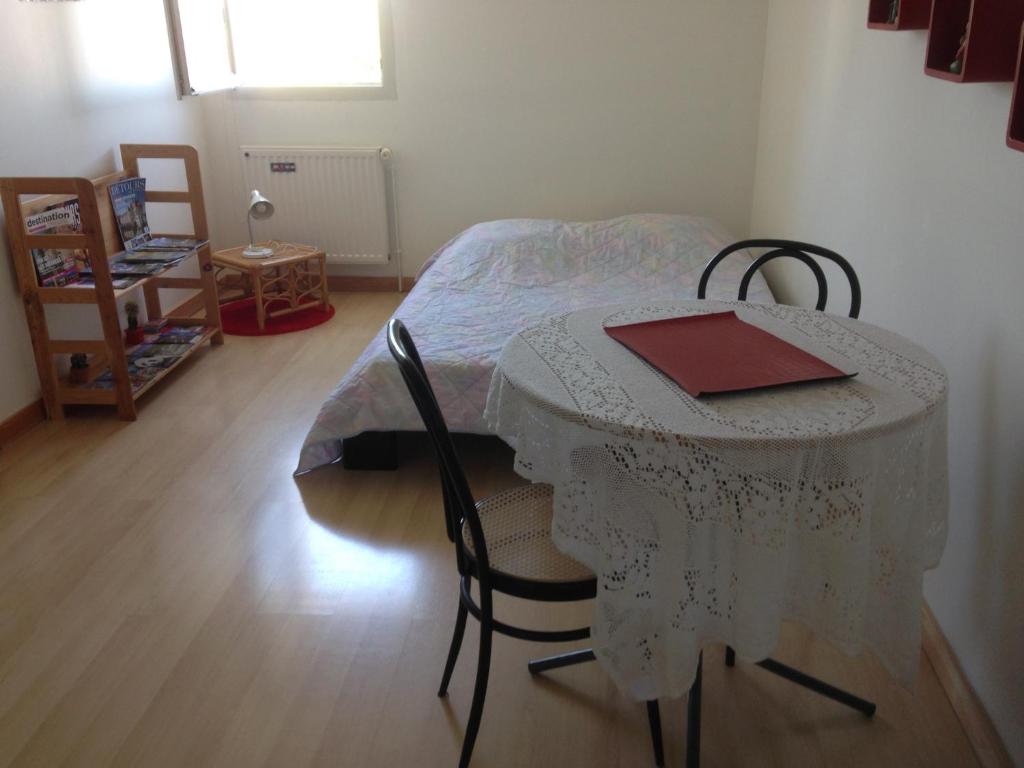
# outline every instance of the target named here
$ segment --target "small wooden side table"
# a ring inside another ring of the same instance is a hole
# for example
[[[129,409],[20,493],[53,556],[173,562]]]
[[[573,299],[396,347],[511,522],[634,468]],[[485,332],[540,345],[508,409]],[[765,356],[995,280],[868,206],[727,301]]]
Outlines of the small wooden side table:
[[[218,287],[242,287],[245,295],[251,292],[255,299],[258,327],[264,331],[266,319],[289,314],[319,305],[326,311],[330,306],[326,272],[326,256],[324,251],[312,246],[275,241],[256,244],[273,249],[273,255],[265,258],[247,258],[242,254],[248,245],[214,252],[212,258],[216,271]],[[229,271],[241,273],[243,285],[231,284],[222,279],[223,273]],[[243,286],[246,281],[250,287]]]

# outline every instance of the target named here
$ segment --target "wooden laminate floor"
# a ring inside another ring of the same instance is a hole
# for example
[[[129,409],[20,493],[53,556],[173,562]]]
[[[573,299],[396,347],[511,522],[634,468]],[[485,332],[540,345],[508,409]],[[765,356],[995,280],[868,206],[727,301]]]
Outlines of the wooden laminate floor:
[[[456,579],[439,509],[438,480],[424,442],[408,445],[398,473],[348,472],[333,466],[293,480],[297,450],[321,402],[400,300],[394,294],[335,294],[336,319],[301,334],[256,339],[229,337],[224,347],[204,351],[143,401],[138,422],[120,423],[111,411],[86,410],[62,423],[43,424],[0,451],[0,765],[279,766],[453,766],[456,760],[471,694],[477,640],[472,621],[447,701],[435,695],[456,609]],[[913,694],[894,684],[870,656],[852,659],[791,626],[776,657],[874,699],[880,707],[874,722],[746,664],[727,671],[720,647],[706,652],[703,758],[705,766],[964,766],[976,764],[967,740],[926,658]],[[529,658],[566,649],[498,638],[475,766],[652,766],[643,706],[624,699],[594,663],[531,679],[524,666]],[[520,481],[511,470],[511,452],[493,441],[471,440],[465,455],[478,496]],[[683,765],[684,707],[677,701],[662,703],[669,765]],[[550,608],[499,603],[499,612],[552,626],[586,620],[587,605],[551,620]]]

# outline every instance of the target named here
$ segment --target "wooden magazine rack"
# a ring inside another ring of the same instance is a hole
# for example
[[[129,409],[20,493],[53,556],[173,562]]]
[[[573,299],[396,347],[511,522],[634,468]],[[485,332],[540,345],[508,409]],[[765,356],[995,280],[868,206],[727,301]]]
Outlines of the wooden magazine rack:
[[[146,202],[189,204],[194,232],[170,236],[209,239],[197,151],[193,147],[181,145],[120,145],[124,170],[92,180],[81,178],[0,178],[0,188],[14,264],[28,322],[46,413],[51,420],[63,418],[65,404],[116,405],[119,416],[126,421],[136,419],[135,401],[192,354],[205,341],[218,346],[223,338],[209,243],[197,248],[199,278],[167,277],[160,273],[143,278],[125,289],[114,289],[108,259],[122,248],[108,190],[110,184],[139,175],[139,159],[177,159],[185,164],[187,191],[146,190]],[[129,374],[126,346],[118,315],[117,299],[142,288],[148,318],[167,317],[171,326],[203,326],[203,333],[191,350],[144,384],[133,387]],[[88,253],[95,287],[40,287],[31,251],[35,249],[81,249]],[[50,338],[45,311],[46,304],[88,304],[97,307],[102,327],[103,340],[67,340]],[[81,231],[74,234],[28,234],[24,218],[56,203],[76,198],[80,203]],[[57,357],[77,353],[89,354],[90,365],[111,370],[113,387],[109,389],[74,384],[58,375]],[[160,288],[199,289],[205,316],[198,319],[182,307],[195,305],[192,299],[163,315],[159,293]]]

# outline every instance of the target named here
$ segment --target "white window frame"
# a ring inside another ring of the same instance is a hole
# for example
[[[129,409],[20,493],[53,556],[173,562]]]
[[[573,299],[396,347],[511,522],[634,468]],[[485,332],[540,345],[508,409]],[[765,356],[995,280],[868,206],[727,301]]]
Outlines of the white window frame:
[[[177,0],[164,0],[174,76],[179,100],[185,97],[226,91],[239,98],[255,99],[308,100],[383,100],[396,98],[393,32],[390,0],[378,0],[381,59],[381,85],[377,86],[311,86],[258,87],[235,85],[227,85],[221,88],[199,92],[192,88],[188,75],[188,68]],[[230,56],[230,33],[225,29]],[[226,19],[226,0],[224,2]]]

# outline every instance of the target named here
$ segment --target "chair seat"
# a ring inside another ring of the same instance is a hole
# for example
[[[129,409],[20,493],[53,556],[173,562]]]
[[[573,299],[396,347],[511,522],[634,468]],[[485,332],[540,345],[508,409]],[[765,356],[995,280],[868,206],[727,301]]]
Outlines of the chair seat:
[[[476,506],[483,530],[491,570],[514,578],[553,583],[585,582],[594,579],[593,573],[582,564],[557,550],[551,538],[553,489],[547,484],[531,484],[510,489],[480,500]],[[463,523],[462,534],[466,549],[471,557],[475,557],[475,549],[468,526]]]

